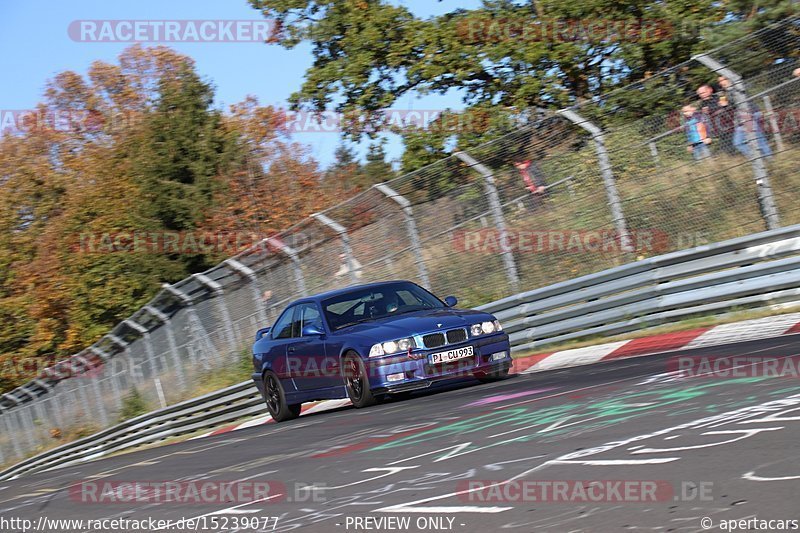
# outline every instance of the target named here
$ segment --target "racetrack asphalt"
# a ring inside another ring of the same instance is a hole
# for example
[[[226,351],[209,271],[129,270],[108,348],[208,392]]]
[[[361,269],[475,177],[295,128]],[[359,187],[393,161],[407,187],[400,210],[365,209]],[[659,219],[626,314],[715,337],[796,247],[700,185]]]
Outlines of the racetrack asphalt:
[[[273,531],[334,532],[357,531],[516,531],[521,532],[700,531],[730,529],[731,520],[750,520],[736,525],[741,531],[771,524],[773,530],[792,530],[791,520],[800,520],[800,463],[794,455],[800,448],[800,377],[764,377],[753,371],[755,358],[772,357],[795,363],[800,355],[800,335],[622,360],[519,376],[491,384],[466,381],[366,409],[345,408],[314,414],[286,423],[262,425],[212,437],[145,450],[0,482],[0,530],[89,531],[113,530],[41,521],[70,519],[197,520],[168,525],[162,531],[237,531]],[[260,502],[245,495],[205,498],[200,503],[184,494],[155,497],[153,491],[139,494],[136,501],[119,502],[121,483],[177,482],[180,487],[237,482],[243,487],[259,486]],[[686,376],[675,371],[687,355],[695,362],[721,360],[741,371],[710,375],[700,363]]]

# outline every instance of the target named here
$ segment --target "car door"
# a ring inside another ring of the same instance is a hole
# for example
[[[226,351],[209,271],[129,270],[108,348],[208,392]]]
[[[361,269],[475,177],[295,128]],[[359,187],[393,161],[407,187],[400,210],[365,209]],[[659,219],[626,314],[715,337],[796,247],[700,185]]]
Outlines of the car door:
[[[268,353],[264,354],[264,363],[277,374],[283,385],[286,391],[292,391],[296,389],[290,373],[287,358],[287,349],[297,340],[294,335],[294,318],[298,305],[293,305],[284,311],[275,323],[270,332],[270,348]]]
[[[307,391],[328,388],[342,383],[338,373],[338,359],[334,357],[328,358],[326,352],[325,329],[320,310],[316,301],[298,304],[294,320],[293,332],[297,336],[287,350],[287,357],[294,381],[298,390]]]

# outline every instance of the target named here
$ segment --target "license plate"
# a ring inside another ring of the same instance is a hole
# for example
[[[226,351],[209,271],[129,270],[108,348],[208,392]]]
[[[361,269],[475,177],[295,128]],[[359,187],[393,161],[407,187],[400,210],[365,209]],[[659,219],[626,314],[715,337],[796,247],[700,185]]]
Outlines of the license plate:
[[[431,364],[445,363],[473,356],[474,352],[472,346],[467,346],[443,352],[436,353],[429,355],[429,360]]]

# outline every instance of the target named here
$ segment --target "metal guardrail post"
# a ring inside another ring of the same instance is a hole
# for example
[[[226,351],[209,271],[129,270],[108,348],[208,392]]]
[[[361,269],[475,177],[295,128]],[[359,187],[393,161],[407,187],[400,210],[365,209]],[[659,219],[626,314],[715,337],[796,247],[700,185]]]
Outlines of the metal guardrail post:
[[[178,350],[170,317],[160,311],[153,306],[147,305],[142,309],[161,322],[162,325],[165,329],[171,355],[176,374],[177,383],[181,390],[185,390],[186,383],[183,365]]]
[[[21,405],[23,402],[11,393],[4,393],[6,394],[2,394],[2,397],[11,401],[14,405],[15,406]]]
[[[37,397],[34,393],[26,388],[26,384],[24,384],[16,389],[16,390],[25,394],[31,401],[35,401]]]
[[[288,257],[292,263],[296,288],[299,294],[304,297],[308,294],[306,286],[300,258],[298,252],[288,245],[276,238],[268,238],[261,242],[265,244],[276,248]],[[263,303],[258,306],[263,312]],[[265,317],[264,323],[266,324],[269,319]]]
[[[106,338],[119,347],[124,350],[125,354],[127,360],[130,361],[130,356],[129,343],[128,343],[112,333],[108,333],[105,337]],[[114,373],[115,378],[114,379],[115,387],[117,382],[116,377],[119,373]],[[135,379],[135,372],[131,374]],[[121,391],[122,387],[119,387],[121,396]]]
[[[648,144],[652,157],[656,165],[660,165],[660,159],[657,146],[655,142],[651,141]]]
[[[112,333],[108,333],[105,337],[109,339],[112,342],[121,348],[126,349],[129,345],[129,343],[128,343]]]
[[[152,362],[153,373],[156,373],[164,371],[156,363],[156,356],[152,344],[149,330],[131,319],[126,319],[121,322],[134,330],[142,336],[142,341],[144,344],[148,359]]]
[[[756,118],[750,111],[750,106],[745,90],[743,78],[737,73],[714,59],[707,54],[700,54],[693,57],[698,62],[725,77],[731,82],[731,95],[737,110],[737,127],[743,127],[749,150],[749,157],[758,189],[762,213],[768,229],[775,229],[780,227],[779,217],[762,152],[759,146],[756,130]]]
[[[352,283],[357,283],[360,276],[357,274],[357,270],[355,262],[349,236],[345,227],[321,213],[315,213],[310,215],[313,219],[330,228],[339,235],[342,242],[343,249],[348,267],[350,279]]]
[[[30,449],[35,449],[39,443],[37,442],[33,433],[33,429],[35,428],[35,424],[31,415],[30,409],[30,405],[26,405],[19,409],[18,412],[21,424],[21,427],[24,427],[23,431],[26,435],[28,441],[30,445]]]
[[[24,456],[19,440],[19,431],[15,431],[12,425],[11,417],[17,414],[13,411],[7,413],[0,417],[5,423],[6,429],[6,433],[9,437],[11,441],[14,452],[18,458]]]
[[[413,214],[413,209],[410,202],[406,198],[395,191],[385,183],[382,183],[372,186],[389,198],[395,201],[401,207],[405,221],[412,251],[415,257],[415,261],[423,287],[430,290],[430,283],[427,270],[422,253],[422,249],[417,228]]]
[[[453,154],[459,159],[471,167],[480,174],[482,175],[485,189],[495,225],[500,233],[500,240],[505,268],[511,290],[516,293],[519,289],[519,277],[513,253],[508,244],[507,230],[500,200],[495,183],[493,173],[485,166],[463,151],[460,151]]]
[[[261,295],[258,286],[258,279],[255,271],[238,261],[232,258],[224,261],[223,263],[240,275],[249,279],[252,290],[253,300],[258,318],[259,323],[263,326],[267,324],[268,320],[264,307]],[[302,280],[302,270],[300,273]]]
[[[616,184],[602,129],[570,109],[563,109],[556,112],[573,123],[588,131],[592,135],[604,184],[605,189],[615,228],[619,236],[621,249],[625,252],[630,252],[634,251]]]
[[[224,297],[224,289],[222,285],[203,274],[198,273],[191,276],[213,292],[215,296],[215,300],[222,316],[225,330],[229,345],[231,351],[235,351],[237,343],[233,324],[226,301]]]
[[[185,306],[188,317],[188,323],[192,340],[197,340],[200,344],[200,348],[212,354],[215,358],[219,358],[219,354],[217,354],[215,349],[208,339],[208,335],[194,307],[194,302],[193,298],[176,287],[165,283],[163,286],[166,290],[180,299]],[[194,349],[190,344],[190,349]]]
[[[100,415],[103,427],[109,426],[109,419],[101,393],[99,389],[98,380],[91,377],[90,379]],[[74,356],[74,359],[80,363],[84,368],[86,370],[91,370],[95,368],[95,366],[82,356],[79,354]],[[87,399],[84,395],[84,401],[87,401],[87,407],[88,405]]]
[[[116,408],[120,409],[122,405],[122,396],[121,387],[118,386],[116,375],[113,370],[113,367],[107,367],[109,375],[108,379],[110,380],[115,400]],[[109,354],[96,346],[90,346],[88,350],[102,359],[105,365],[110,359]]]
[[[781,152],[785,149],[779,125],[775,115],[769,95],[764,95],[762,99],[764,106],[766,117],[770,124],[776,144],[777,151]]]

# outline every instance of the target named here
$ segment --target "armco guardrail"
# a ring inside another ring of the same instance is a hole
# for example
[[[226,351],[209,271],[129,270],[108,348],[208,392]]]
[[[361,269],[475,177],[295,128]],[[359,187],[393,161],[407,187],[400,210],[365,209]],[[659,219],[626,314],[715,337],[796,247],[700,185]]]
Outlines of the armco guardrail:
[[[653,258],[519,294],[478,307],[495,314],[502,321],[516,351],[531,349],[565,340],[599,334],[614,334],[677,320],[693,314],[800,301],[800,224]],[[0,474],[0,481],[27,473],[65,466],[120,450],[154,442],[227,423],[245,416],[264,412],[260,395],[250,381],[237,385],[136,418],[88,437],[25,460]]]
[[[516,295],[478,307],[497,315],[510,335],[512,346],[519,350],[534,349],[549,344],[597,334],[616,334],[677,320],[695,314],[800,300],[800,224],[788,227],[651,258]]]
[[[9,479],[25,474],[57,467],[63,467],[125,449],[161,441],[207,428],[212,428],[249,415],[263,413],[265,409],[260,394],[250,380],[236,385],[156,411],[134,418],[90,436],[45,452],[23,461],[0,473],[0,480]]]

